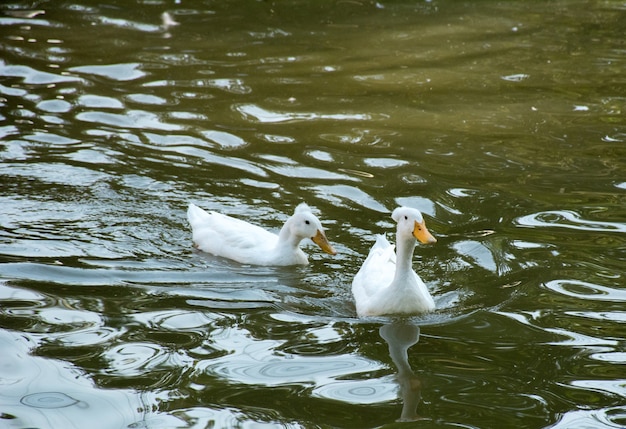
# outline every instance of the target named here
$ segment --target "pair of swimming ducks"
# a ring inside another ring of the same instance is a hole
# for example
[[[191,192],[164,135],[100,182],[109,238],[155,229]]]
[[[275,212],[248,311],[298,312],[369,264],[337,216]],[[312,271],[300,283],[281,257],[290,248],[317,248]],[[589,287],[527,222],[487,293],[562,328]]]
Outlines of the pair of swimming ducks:
[[[396,251],[383,235],[377,235],[376,241],[352,283],[352,290],[355,301],[357,313],[360,317],[399,314],[411,314],[431,311],[435,309],[434,301],[426,286],[412,267],[412,256],[417,240],[424,244],[437,242],[426,227],[422,214],[416,208],[398,207],[392,212],[392,218],[397,224]],[[289,265],[308,264],[308,258],[298,245],[303,239],[310,238],[324,251],[333,255],[337,253],[327,239],[320,221],[303,202],[295,210],[294,214],[285,223],[278,235],[244,221],[215,212],[207,212],[193,204],[189,206],[187,214],[192,231],[195,248],[214,255],[228,258],[245,264],[282,266]]]

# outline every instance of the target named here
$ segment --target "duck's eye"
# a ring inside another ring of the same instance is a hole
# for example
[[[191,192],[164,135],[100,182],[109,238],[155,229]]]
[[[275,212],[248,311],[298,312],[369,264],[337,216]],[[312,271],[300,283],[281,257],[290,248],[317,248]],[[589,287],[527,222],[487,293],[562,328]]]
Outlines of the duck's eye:
[[[407,220],[408,220],[408,218],[405,214],[404,219]]]
[[[310,221],[309,220],[305,220],[305,224],[309,225],[310,223]]]

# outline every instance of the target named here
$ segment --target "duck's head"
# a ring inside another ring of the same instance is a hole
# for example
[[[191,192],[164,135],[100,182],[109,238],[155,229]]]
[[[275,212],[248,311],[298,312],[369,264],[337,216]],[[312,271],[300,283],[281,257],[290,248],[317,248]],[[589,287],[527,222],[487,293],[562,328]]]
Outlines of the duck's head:
[[[420,211],[416,209],[407,207],[398,207],[393,211],[392,216],[393,220],[397,222],[397,233],[406,236],[412,236],[422,244],[435,243],[437,240],[427,229],[422,215]]]
[[[319,220],[311,211],[308,205],[302,202],[296,209],[290,221],[290,231],[294,236],[304,238],[308,237],[324,251],[329,254],[334,255],[337,253],[326,237],[324,230]]]

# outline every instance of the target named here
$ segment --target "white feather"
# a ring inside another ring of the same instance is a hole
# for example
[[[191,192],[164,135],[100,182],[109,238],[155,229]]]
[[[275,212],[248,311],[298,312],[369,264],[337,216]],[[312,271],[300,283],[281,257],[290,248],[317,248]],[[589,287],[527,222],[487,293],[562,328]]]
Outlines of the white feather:
[[[293,216],[287,220],[279,236],[253,224],[215,212],[207,212],[193,204],[189,205],[187,216],[192,229],[192,238],[196,247],[205,252],[237,261],[241,263],[260,265],[287,265],[308,264],[308,259],[306,255],[299,247],[300,241],[307,237],[314,237],[319,229],[323,235],[323,229],[318,218],[313,215],[310,209],[306,204],[302,203],[297,207]]]
[[[376,235],[376,241],[363,264],[355,276],[352,283],[352,289],[358,316],[374,316],[390,314],[407,314],[431,311],[435,309],[434,301],[423,281],[411,267],[411,260],[416,241],[412,233],[414,222],[424,222],[418,210],[403,207],[395,210],[392,217],[398,222],[397,235],[396,241],[400,250],[398,256],[394,251],[394,247],[383,235]]]

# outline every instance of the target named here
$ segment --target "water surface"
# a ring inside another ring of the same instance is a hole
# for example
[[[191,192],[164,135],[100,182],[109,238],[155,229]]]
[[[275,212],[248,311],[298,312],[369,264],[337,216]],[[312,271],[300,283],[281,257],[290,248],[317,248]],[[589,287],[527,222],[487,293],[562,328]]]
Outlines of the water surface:
[[[416,427],[616,428],[626,425],[625,339],[626,171],[624,4],[616,1],[492,2],[411,1],[385,2],[96,2],[81,0],[38,4],[16,1],[0,5],[0,427],[77,428],[333,427],[348,428],[391,426],[399,420]],[[357,319],[349,285],[378,233],[394,231],[390,213],[399,204],[420,208],[438,243],[417,248],[413,265],[430,288],[439,310],[409,318]],[[194,251],[184,211],[190,202],[277,230],[302,200],[314,207],[339,255],[332,257],[306,242],[309,266],[279,268],[242,265]]]

